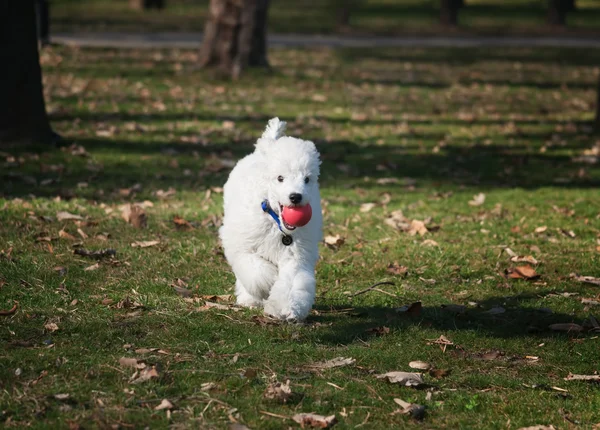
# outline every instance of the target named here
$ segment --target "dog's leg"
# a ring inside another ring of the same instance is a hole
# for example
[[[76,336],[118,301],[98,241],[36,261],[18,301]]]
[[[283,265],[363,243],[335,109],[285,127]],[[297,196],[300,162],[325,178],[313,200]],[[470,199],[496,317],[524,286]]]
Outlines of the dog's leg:
[[[314,302],[316,286],[314,271],[309,268],[301,266],[294,262],[290,262],[280,268],[279,276],[273,287],[264,307],[266,313],[282,319],[291,320],[302,320],[306,318]]]
[[[239,254],[232,262],[232,266],[236,279],[236,297],[238,305],[247,306],[260,306],[267,297],[271,288],[275,282],[277,277],[277,271],[276,266],[255,254]]]

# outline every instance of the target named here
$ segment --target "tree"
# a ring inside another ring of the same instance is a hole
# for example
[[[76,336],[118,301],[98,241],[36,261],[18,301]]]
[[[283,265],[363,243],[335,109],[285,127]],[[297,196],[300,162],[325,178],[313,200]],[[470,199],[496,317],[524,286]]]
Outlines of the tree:
[[[237,79],[246,67],[264,67],[268,68],[266,35],[267,31],[267,19],[269,0],[210,0],[209,15],[205,26],[204,39],[200,54],[200,67],[215,67],[224,73]]]
[[[566,26],[566,16],[569,9],[569,0],[548,0],[548,9],[547,20],[549,25]]]
[[[440,20],[443,25],[456,26],[458,23],[458,11],[464,4],[464,0],[441,0],[441,11]]]
[[[600,73],[598,76],[597,94],[596,101],[596,108],[595,125],[595,129],[600,132]]]
[[[150,9],[154,8],[159,9],[163,9],[165,6],[165,0],[130,0],[129,3],[131,8],[140,10],[141,9]]]
[[[0,46],[3,60],[0,69],[0,144],[29,143],[47,143],[57,141],[57,136],[52,132],[48,119],[45,106],[37,40],[36,15],[34,1],[21,0],[0,2]]]

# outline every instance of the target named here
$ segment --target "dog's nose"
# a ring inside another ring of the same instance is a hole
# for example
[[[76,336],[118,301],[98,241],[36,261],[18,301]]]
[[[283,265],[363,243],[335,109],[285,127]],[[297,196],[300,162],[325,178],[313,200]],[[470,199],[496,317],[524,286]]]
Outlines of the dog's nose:
[[[294,204],[299,204],[302,200],[302,194],[297,193],[293,193],[289,195],[289,197],[290,201]]]

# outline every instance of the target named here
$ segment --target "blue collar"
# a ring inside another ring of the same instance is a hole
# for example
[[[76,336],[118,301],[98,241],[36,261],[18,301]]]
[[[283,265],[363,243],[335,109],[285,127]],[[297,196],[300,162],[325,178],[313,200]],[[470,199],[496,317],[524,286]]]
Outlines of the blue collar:
[[[267,200],[265,200],[261,203],[261,207],[264,212],[269,214],[275,221],[277,225],[283,236],[281,241],[283,245],[288,246],[292,244],[293,240],[292,236],[283,231],[280,218],[270,206]]]
[[[269,214],[275,221],[280,231],[285,235],[286,235],[282,228],[280,218],[270,206],[267,200],[265,200],[261,203],[261,207],[264,212]]]

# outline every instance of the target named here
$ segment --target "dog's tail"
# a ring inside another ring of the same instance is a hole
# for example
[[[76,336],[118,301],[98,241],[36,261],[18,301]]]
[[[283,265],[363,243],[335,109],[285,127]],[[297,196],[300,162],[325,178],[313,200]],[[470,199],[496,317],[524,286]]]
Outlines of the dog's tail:
[[[276,117],[269,120],[266,128],[261,137],[264,138],[275,140],[279,138],[284,135],[287,123],[285,121],[281,121],[278,117]]]

